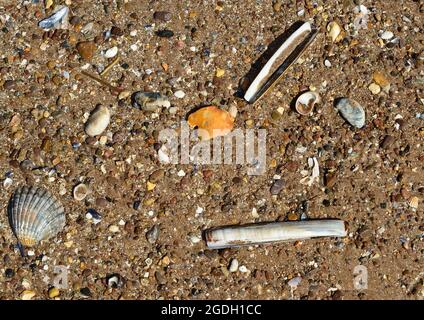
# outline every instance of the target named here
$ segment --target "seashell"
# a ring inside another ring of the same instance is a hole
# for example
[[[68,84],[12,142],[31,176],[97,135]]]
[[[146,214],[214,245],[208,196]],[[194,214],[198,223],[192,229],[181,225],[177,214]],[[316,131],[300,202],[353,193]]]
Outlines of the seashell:
[[[203,140],[208,140],[218,136],[223,136],[229,133],[233,129],[234,123],[234,117],[231,116],[230,113],[224,110],[220,109],[215,106],[208,106],[200,109],[190,114],[188,118],[188,124],[193,127],[198,126],[198,133],[199,137]]]
[[[263,67],[255,78],[251,83],[244,95],[244,99],[250,103],[254,103],[256,101],[272,88],[282,77],[287,69],[294,63],[314,40],[318,32],[315,28],[314,30],[309,22],[305,22],[294,31],[281,45],[278,49],[271,57]],[[287,57],[278,68],[274,66],[280,57]]]
[[[61,24],[63,24],[63,28],[67,28],[67,21],[69,10],[69,8],[65,6],[60,6],[55,8],[54,13],[48,17],[40,21],[39,20],[38,26],[44,29],[49,29],[56,28]]]
[[[362,106],[356,101],[352,99],[344,98],[340,98],[336,103],[336,108],[341,114],[345,120],[353,126],[357,128],[362,128],[365,124],[365,112]]]
[[[48,239],[54,236],[64,228],[66,222],[64,209],[61,203],[49,192],[45,189],[40,187],[29,187],[25,186],[17,189],[11,197],[8,207],[8,216],[11,227],[20,244],[30,247],[36,245],[39,241]]]
[[[93,111],[90,116],[86,123],[85,128],[85,130],[86,134],[92,137],[99,135],[105,130],[108,125],[110,121],[110,112],[108,108],[108,107],[102,105],[98,105]]]
[[[85,184],[81,183],[77,185],[76,185],[73,190],[73,196],[75,200],[80,201],[84,200],[88,193],[89,192],[88,188]]]
[[[295,108],[298,113],[302,115],[307,115],[311,113],[313,109],[315,104],[320,102],[321,100],[319,94],[313,91],[308,91],[302,94],[296,99]]]
[[[134,107],[142,110],[151,112],[158,111],[161,107],[169,108],[171,104],[170,103],[167,97],[157,92],[143,92],[135,92],[132,97],[132,103]]]
[[[206,230],[205,233],[205,238],[208,248],[215,249],[219,249],[224,248],[258,244],[266,244],[278,242],[301,240],[319,237],[344,237],[348,234],[343,220],[310,220],[308,221],[301,221],[279,222],[264,223],[244,225],[230,226]]]
[[[342,30],[340,26],[337,22],[333,21],[334,22],[330,22],[327,26],[328,35],[332,40],[332,42],[337,42],[341,40],[339,36],[340,35]]]

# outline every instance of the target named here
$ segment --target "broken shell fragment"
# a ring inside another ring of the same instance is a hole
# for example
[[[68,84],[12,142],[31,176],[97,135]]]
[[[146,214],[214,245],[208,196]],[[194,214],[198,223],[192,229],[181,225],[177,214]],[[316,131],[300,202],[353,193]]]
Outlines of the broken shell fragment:
[[[83,183],[81,183],[74,187],[73,192],[73,196],[75,200],[80,201],[84,200],[88,193],[88,187]]]
[[[330,22],[327,26],[328,35],[332,40],[332,42],[337,42],[341,40],[340,38],[341,32],[342,30],[340,26],[337,22],[333,21],[334,22]]]
[[[250,103],[254,103],[256,101],[272,88],[282,77],[287,69],[298,59],[305,50],[313,41],[318,33],[317,29],[313,29],[309,22],[305,22],[298,27],[281,45],[275,52],[263,67],[251,83],[244,95],[244,99]],[[277,61],[281,61],[281,59],[284,59],[280,66],[276,67]]]
[[[296,99],[295,108],[298,113],[302,115],[307,115],[311,113],[316,103],[319,103],[321,100],[319,94],[313,91],[308,91],[302,94]]]
[[[193,127],[198,127],[198,134],[201,140],[208,140],[218,136],[224,136],[229,133],[233,129],[234,123],[234,117],[230,115],[230,113],[224,110],[220,109],[215,106],[208,106],[200,109],[190,114],[188,118],[188,124]]]
[[[110,121],[110,112],[108,108],[108,107],[102,105],[98,105],[93,111],[86,123],[85,128],[85,130],[86,134],[92,137],[99,135],[105,130],[108,125]]]
[[[214,229],[205,230],[205,238],[208,248],[215,249],[219,249],[224,248],[258,244],[266,244],[278,242],[301,240],[319,237],[344,237],[348,234],[343,220],[310,220],[309,221],[277,222],[243,225],[223,227]]]
[[[344,98],[340,98],[336,103],[336,108],[340,113],[345,120],[353,126],[357,128],[362,128],[365,124],[365,112],[362,106],[356,101],[352,99]]]
[[[68,18],[69,8],[65,6],[60,6],[56,8],[55,7],[54,13],[50,16],[42,20],[38,23],[38,26],[44,29],[48,29],[57,28],[62,24],[61,28],[67,28],[68,21],[67,20]]]
[[[54,236],[64,228],[66,222],[64,210],[62,205],[52,194],[42,187],[29,187],[25,186],[17,189],[12,196],[7,209],[9,221],[12,229],[20,244],[30,247],[35,245],[42,240],[46,240]]]
[[[158,111],[161,107],[169,108],[171,104],[170,103],[167,97],[157,92],[144,92],[138,91],[140,92],[135,92],[132,96],[132,103],[133,107],[146,111],[153,112]]]

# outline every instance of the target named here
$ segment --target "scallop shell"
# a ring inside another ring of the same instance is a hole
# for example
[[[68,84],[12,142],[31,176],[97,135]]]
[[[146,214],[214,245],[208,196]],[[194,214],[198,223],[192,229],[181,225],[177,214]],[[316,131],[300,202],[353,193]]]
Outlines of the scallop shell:
[[[22,245],[30,247],[35,245],[42,240],[46,240],[54,236],[64,228],[66,222],[64,209],[61,203],[49,192],[45,189],[40,187],[29,187],[25,186],[17,189],[11,197],[8,207],[8,214],[9,222],[16,237]]]
[[[307,115],[311,113],[313,109],[315,104],[320,102],[321,100],[319,94],[313,91],[307,91],[300,95],[297,99],[295,105],[296,110],[299,114],[303,115]]]
[[[336,103],[335,108],[340,112],[344,119],[348,122],[353,126],[357,128],[362,128],[365,124],[365,112],[362,106],[356,101],[352,99],[344,98],[340,98]]]

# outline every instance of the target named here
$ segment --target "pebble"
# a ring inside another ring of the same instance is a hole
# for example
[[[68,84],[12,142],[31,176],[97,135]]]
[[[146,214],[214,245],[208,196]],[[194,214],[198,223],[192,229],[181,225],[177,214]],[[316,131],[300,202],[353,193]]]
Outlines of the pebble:
[[[219,78],[223,76],[224,76],[225,72],[225,70],[220,68],[218,68],[217,67],[215,76]]]
[[[118,48],[115,46],[109,49],[105,52],[105,57],[108,58],[112,58],[116,56],[118,52]]]
[[[76,47],[79,54],[84,60],[88,61],[92,59],[96,50],[96,46],[94,42],[90,41],[85,41],[83,42],[79,42]]]
[[[146,233],[146,237],[149,243],[153,244],[156,243],[157,240],[159,236],[160,232],[160,228],[158,224],[156,224]]]
[[[32,300],[32,298],[34,298],[36,294],[34,291],[30,290],[24,290],[21,294],[21,299],[24,300]]]
[[[362,128],[365,124],[365,112],[362,106],[356,101],[352,99],[346,98],[342,98],[337,101],[335,106],[345,120],[353,126],[357,128]]]
[[[156,35],[163,38],[170,38],[174,36],[174,32],[170,30],[166,29],[162,29],[164,30],[160,30],[156,32]]]
[[[115,225],[110,225],[112,226],[109,226],[108,230],[113,233],[118,233],[119,231],[119,227]]]
[[[51,287],[53,288],[49,289],[48,294],[49,298],[53,299],[59,296],[60,294],[60,290],[55,287]]]
[[[393,38],[394,36],[394,34],[390,31],[384,31],[380,36],[381,39],[385,40],[389,40]]]
[[[86,123],[85,128],[85,130],[86,134],[92,137],[99,135],[104,131],[109,124],[110,120],[110,112],[108,108],[108,107],[102,105],[98,105],[93,111]]]
[[[334,22],[330,22],[327,26],[328,35],[332,40],[332,42],[336,42],[340,40],[339,37],[339,36],[341,32],[341,28],[339,24],[337,22],[333,21]]]
[[[249,271],[246,266],[243,265],[239,267],[239,271],[243,273],[245,273],[249,272]]]
[[[153,16],[155,18],[153,19],[159,20],[165,22],[170,21],[172,18],[172,14],[170,12],[166,11],[156,11]]]
[[[156,186],[157,185],[149,181],[146,182],[146,187],[147,191],[151,191],[154,190],[154,189]]]
[[[181,99],[185,97],[185,92],[181,90],[177,90],[174,94],[175,97],[179,99]]]
[[[133,107],[140,109],[145,111],[154,112],[158,111],[161,107],[169,108],[171,105],[167,97],[163,95],[158,92],[144,92],[138,91],[140,92],[135,92],[132,96],[132,103]]]
[[[91,292],[89,288],[87,287],[82,288],[80,290],[80,294],[85,297],[91,297]]]
[[[228,271],[233,273],[238,271],[239,263],[237,259],[233,258],[231,261],[229,266]]]
[[[371,83],[368,88],[371,92],[371,93],[375,95],[380,93],[381,92],[381,88],[378,84],[374,83]]]
[[[75,200],[80,201],[84,200],[88,193],[88,188],[85,184],[81,183],[74,187],[73,192],[73,196]]]
[[[301,283],[302,279],[301,277],[295,277],[290,280],[289,280],[287,284],[293,289],[296,289],[300,283]]]
[[[271,187],[270,191],[272,195],[276,195],[280,193],[284,186],[285,185],[285,181],[281,179],[276,179]]]
[[[381,148],[383,149],[387,149],[392,145],[394,141],[394,137],[390,135],[386,135],[382,141],[380,145]]]
[[[161,169],[157,169],[159,170],[156,170],[150,175],[149,180],[150,181],[153,183],[156,183],[163,179],[165,172],[165,170]]]

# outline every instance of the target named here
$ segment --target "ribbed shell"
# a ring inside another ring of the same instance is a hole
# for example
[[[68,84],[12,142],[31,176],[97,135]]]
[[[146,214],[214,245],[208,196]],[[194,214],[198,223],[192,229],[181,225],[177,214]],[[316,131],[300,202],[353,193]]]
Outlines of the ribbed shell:
[[[8,207],[8,214],[9,222],[15,235],[22,245],[30,247],[36,245],[39,241],[48,239],[54,236],[64,228],[66,222],[64,209],[60,202],[49,192],[45,189],[40,187],[29,187],[25,186],[17,189],[11,197]]]

